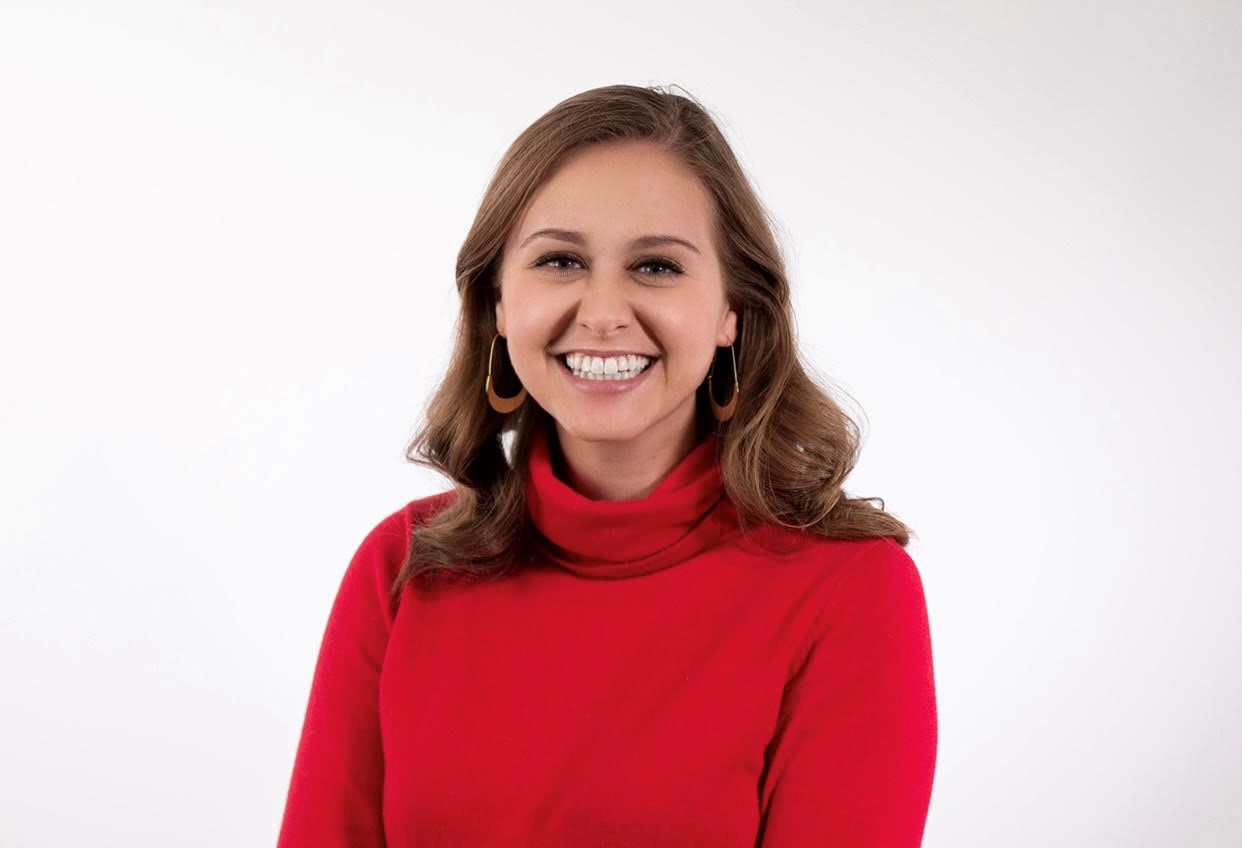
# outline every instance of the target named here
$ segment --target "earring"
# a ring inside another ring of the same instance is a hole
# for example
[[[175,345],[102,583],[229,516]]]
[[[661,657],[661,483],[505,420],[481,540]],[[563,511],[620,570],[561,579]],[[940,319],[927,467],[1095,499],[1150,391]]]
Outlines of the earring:
[[[729,345],[733,366],[733,376],[734,388],[728,403],[723,406],[717,403],[712,388],[712,382],[715,363],[714,359],[708,375],[708,394],[711,407],[714,417],[721,422],[728,421],[734,415],[740,390],[736,362],[736,357],[733,344]]]
[[[518,394],[507,398],[499,396],[494,389],[492,377],[492,362],[498,335],[497,333],[492,340],[489,352],[487,377],[485,383],[485,392],[489,403],[494,410],[503,414],[510,413],[519,407],[527,397],[527,390],[523,386]]]

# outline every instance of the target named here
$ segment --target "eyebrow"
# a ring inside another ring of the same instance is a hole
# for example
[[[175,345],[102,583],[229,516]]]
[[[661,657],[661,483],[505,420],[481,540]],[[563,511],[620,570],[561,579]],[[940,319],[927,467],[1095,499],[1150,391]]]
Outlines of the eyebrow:
[[[630,247],[636,249],[647,248],[665,244],[680,244],[699,255],[700,251],[693,243],[679,237],[670,235],[646,235],[631,241]],[[580,232],[556,228],[545,228],[536,231],[528,236],[518,247],[524,247],[538,237],[547,236],[580,245],[586,245],[586,239]]]

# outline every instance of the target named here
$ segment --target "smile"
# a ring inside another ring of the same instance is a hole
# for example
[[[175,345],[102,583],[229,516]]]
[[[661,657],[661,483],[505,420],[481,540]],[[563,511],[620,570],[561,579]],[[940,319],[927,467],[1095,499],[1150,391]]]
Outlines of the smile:
[[[628,360],[618,361],[621,357],[613,357],[600,362],[600,358],[571,353],[555,358],[560,365],[560,369],[572,386],[582,391],[597,394],[612,394],[628,391],[645,382],[650,372],[659,359],[630,356]]]
[[[647,369],[653,361],[652,357],[636,354],[623,354],[615,356],[602,357],[574,352],[570,352],[560,357],[563,363],[575,376],[591,380],[625,380],[632,379]]]

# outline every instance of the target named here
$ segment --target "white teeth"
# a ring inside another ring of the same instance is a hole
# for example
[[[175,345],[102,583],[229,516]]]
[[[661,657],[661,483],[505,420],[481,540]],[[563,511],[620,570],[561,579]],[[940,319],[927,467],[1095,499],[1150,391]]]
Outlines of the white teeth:
[[[635,377],[650,365],[651,360],[643,356],[632,354],[605,358],[572,352],[564,356],[564,360],[576,377],[594,380],[623,380]]]

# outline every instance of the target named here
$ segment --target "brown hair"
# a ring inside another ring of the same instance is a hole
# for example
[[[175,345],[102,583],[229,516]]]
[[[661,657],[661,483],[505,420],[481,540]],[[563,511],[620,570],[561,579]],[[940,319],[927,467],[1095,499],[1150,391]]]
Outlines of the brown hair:
[[[457,258],[456,277],[461,303],[454,348],[444,379],[426,407],[426,422],[406,447],[407,460],[439,470],[455,484],[439,509],[416,524],[406,558],[392,588],[395,595],[412,578],[427,583],[433,576],[498,579],[516,570],[531,548],[523,493],[533,428],[549,425],[550,416],[530,397],[512,414],[494,412],[483,394],[490,345],[495,334],[495,290],[504,244],[530,198],[553,174],[569,153],[592,144],[629,141],[653,142],[680,158],[699,176],[714,204],[714,233],[729,304],[738,313],[737,366],[740,394],[735,413],[728,422],[715,422],[708,407],[706,382],[698,392],[698,420],[705,433],[715,424],[724,489],[743,523],[774,523],[826,537],[856,539],[888,536],[907,546],[910,528],[883,508],[883,499],[847,497],[841,485],[856,463],[861,444],[859,427],[827,393],[808,376],[797,351],[788,280],[768,215],[710,113],[696,100],[654,87],[611,85],[582,92],[558,103],[519,135],[499,162]],[[732,384],[732,359],[720,348],[715,370],[716,392]],[[501,396],[513,395],[518,387],[509,371],[495,376]],[[499,339],[494,369],[504,363],[504,339]],[[512,434],[511,461],[506,455],[504,435]]]

